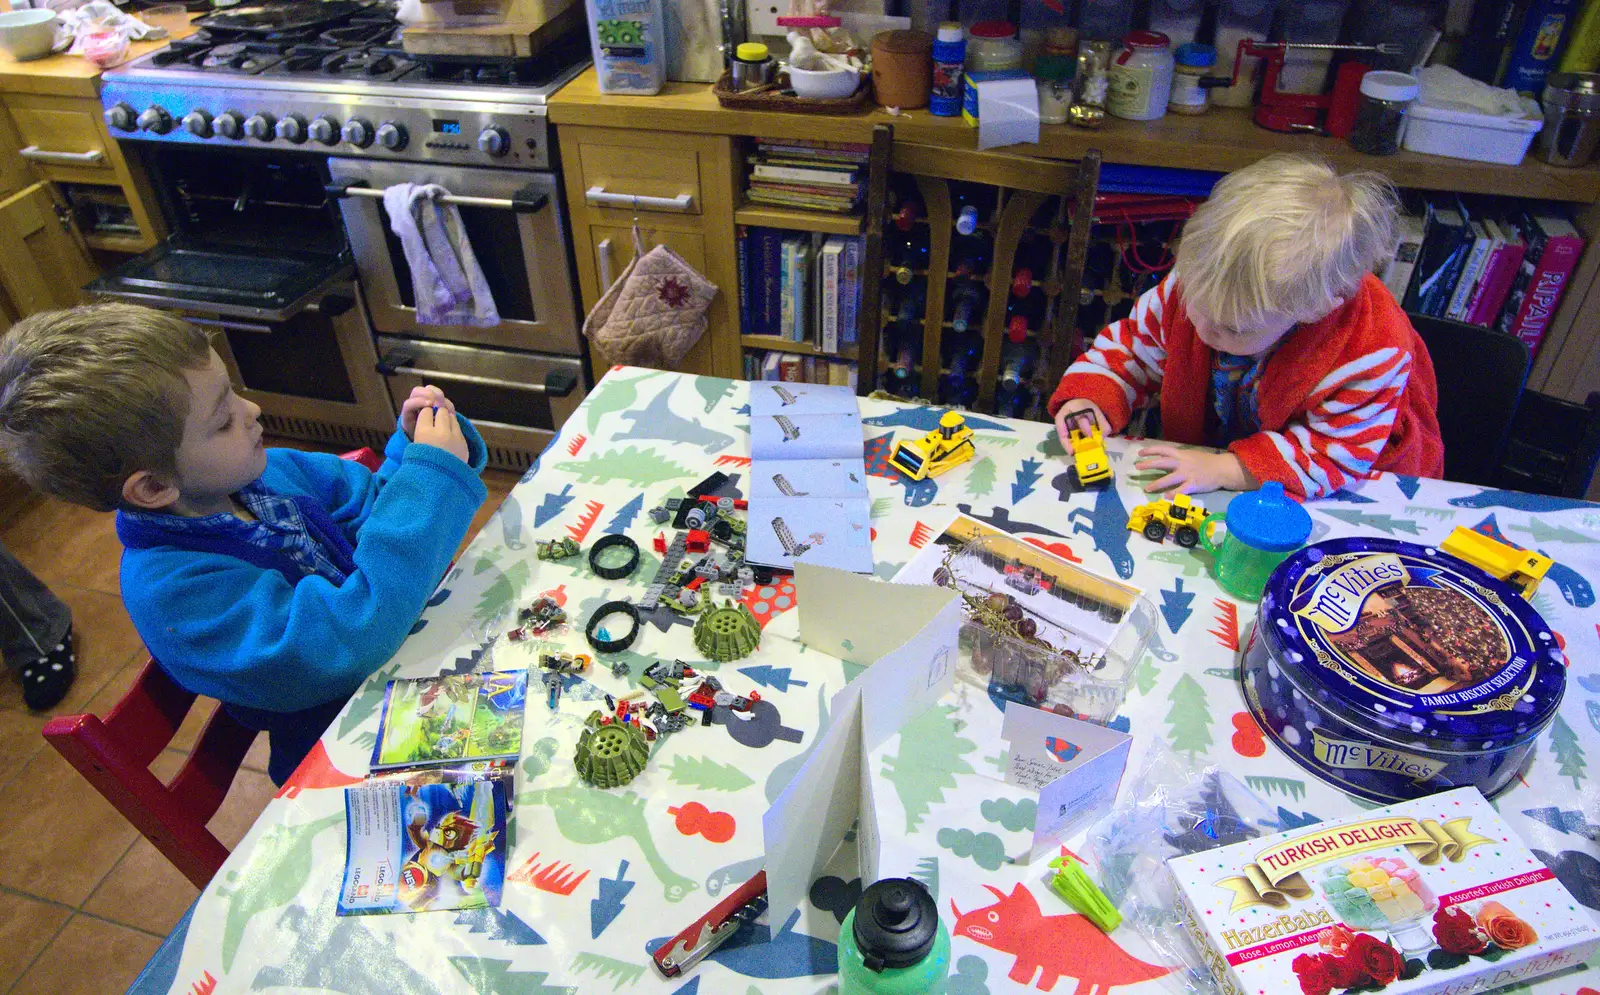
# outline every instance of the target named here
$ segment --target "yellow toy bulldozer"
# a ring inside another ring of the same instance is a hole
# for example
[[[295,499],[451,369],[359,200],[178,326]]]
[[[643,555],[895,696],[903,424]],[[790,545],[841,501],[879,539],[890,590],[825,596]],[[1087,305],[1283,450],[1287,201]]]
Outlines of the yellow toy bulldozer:
[[[958,412],[951,410],[941,416],[938,427],[919,439],[897,442],[887,460],[891,465],[915,482],[937,475],[973,458],[975,450],[972,431]]]
[[[1155,542],[1163,542],[1170,532],[1179,546],[1191,548],[1197,544],[1206,515],[1203,505],[1186,494],[1178,493],[1170,499],[1162,499],[1137,506],[1128,520],[1128,530],[1141,532],[1147,538]]]

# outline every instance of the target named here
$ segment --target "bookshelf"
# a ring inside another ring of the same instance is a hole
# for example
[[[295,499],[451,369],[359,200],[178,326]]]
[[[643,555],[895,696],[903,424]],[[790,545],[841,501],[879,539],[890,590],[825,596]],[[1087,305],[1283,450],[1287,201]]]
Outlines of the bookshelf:
[[[835,351],[829,352],[811,343],[799,342],[776,336],[744,334],[740,336],[741,343],[745,348],[842,359],[854,362],[858,356],[856,346],[849,344],[843,344]]]
[[[736,209],[734,219],[736,224],[754,227],[764,227],[850,236],[862,234],[865,219],[862,214],[838,215],[747,203]]]

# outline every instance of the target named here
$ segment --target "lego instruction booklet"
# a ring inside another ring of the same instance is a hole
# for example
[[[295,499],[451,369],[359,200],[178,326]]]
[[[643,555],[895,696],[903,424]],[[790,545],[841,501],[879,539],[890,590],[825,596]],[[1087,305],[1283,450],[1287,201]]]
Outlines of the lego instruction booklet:
[[[387,685],[371,762],[373,773],[422,767],[448,765],[493,758],[517,759],[520,749],[528,684],[526,670],[475,674],[449,674],[426,678],[393,680]]]

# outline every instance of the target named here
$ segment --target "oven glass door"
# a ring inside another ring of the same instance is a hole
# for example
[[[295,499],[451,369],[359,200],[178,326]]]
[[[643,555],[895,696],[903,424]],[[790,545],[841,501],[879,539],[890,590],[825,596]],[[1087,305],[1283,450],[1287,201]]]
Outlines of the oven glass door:
[[[340,159],[331,159],[329,165],[334,182],[349,181],[378,191],[399,183],[438,184],[454,195],[507,201],[528,191],[544,196],[541,208],[525,212],[505,207],[459,206],[463,227],[494,299],[502,323],[492,328],[424,325],[417,320],[412,274],[380,199],[354,196],[343,198],[339,205],[377,332],[576,356],[580,354],[576,307],[567,261],[559,189],[553,174],[544,173]]]
[[[294,316],[322,295],[332,283],[347,282],[352,273],[349,260],[338,255],[284,250],[247,250],[197,241],[180,234],[145,253],[127,261],[94,280],[86,289],[91,293],[158,307],[199,309],[253,320],[282,321]]]

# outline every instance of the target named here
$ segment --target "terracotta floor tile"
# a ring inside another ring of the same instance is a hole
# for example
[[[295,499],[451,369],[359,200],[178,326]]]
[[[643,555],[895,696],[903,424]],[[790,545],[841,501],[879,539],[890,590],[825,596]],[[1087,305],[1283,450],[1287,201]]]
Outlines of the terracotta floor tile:
[[[25,510],[11,519],[3,534],[5,545],[18,559],[48,585],[69,584],[115,595],[119,594],[118,578],[122,545],[115,535],[114,514],[100,512],[48,498],[36,496],[29,499]]]
[[[161,934],[169,932],[199,892],[150,842],[140,837],[105,878],[84,906],[84,910],[121,923]],[[275,787],[264,774],[241,768],[223,804],[208,826],[228,848],[236,846],[274,795]],[[185,759],[184,753],[168,750],[151,766],[161,777],[170,777]]]
[[[0,884],[77,907],[83,902],[138,835],[134,828],[52,749],[39,751],[0,792],[0,852],[7,856],[0,864]]]
[[[37,955],[50,941],[72,913],[64,907],[12,892],[0,892],[0,991],[5,991],[29,966]]]
[[[40,734],[45,718],[31,713],[0,710],[0,784],[9,781],[25,762],[41,749],[47,746]],[[0,823],[7,817],[7,813],[0,812]]]
[[[259,734],[242,762],[242,767],[265,774],[268,770],[268,766],[270,758],[270,745],[269,736]]]
[[[143,968],[162,941],[149,934],[81,915],[75,915],[18,983],[15,991],[38,995],[98,995],[125,990]]]
[[[112,678],[128,664],[136,652],[142,652],[142,643],[124,609],[119,596],[62,585],[53,588],[54,592],[72,610],[78,670],[77,678],[64,700],[46,714],[54,715],[79,713]],[[26,711],[20,682],[8,675],[0,687],[0,707]]]

